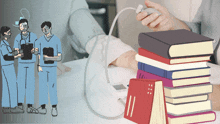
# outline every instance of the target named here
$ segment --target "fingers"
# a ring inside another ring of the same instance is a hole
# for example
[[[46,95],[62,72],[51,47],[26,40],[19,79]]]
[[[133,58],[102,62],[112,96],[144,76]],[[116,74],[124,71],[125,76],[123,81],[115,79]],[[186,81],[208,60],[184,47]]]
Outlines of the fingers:
[[[136,16],[136,18],[139,22],[140,21],[147,17],[147,13],[148,12],[144,11],[140,13]]]
[[[166,20],[163,21],[164,24],[163,25],[161,25],[162,22],[158,25],[156,27],[153,28],[150,28],[151,30],[153,30],[153,31],[166,31],[171,29],[171,27],[169,23],[166,23]],[[168,22],[168,21],[167,21]]]
[[[163,7],[159,4],[153,2],[149,0],[145,0],[145,5],[150,8],[153,8],[161,12],[163,12]]]
[[[167,21],[169,20],[165,17],[167,16],[162,15],[160,16],[154,21],[149,24],[149,27],[152,28],[156,27],[156,26],[162,22],[164,23],[165,19]]]
[[[158,16],[158,13],[154,13],[150,15],[146,18],[142,20],[142,25],[147,26],[149,25],[147,24],[149,24],[158,18],[159,14]]]

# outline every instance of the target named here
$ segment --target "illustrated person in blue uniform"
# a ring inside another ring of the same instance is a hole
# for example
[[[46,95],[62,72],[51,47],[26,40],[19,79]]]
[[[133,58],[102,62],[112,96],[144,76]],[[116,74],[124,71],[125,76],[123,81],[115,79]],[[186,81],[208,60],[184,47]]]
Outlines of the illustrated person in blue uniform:
[[[34,100],[35,82],[34,70],[36,59],[36,55],[38,50],[33,48],[35,48],[35,41],[37,40],[37,36],[33,33],[28,31],[29,26],[28,25],[28,21],[25,19],[21,19],[19,22],[19,30],[22,32],[16,36],[14,43],[14,48],[17,50],[23,50],[24,56],[24,57],[18,59],[18,72],[17,76],[18,90],[18,106],[22,109],[24,109],[24,104],[23,106],[25,96],[26,96],[27,112],[28,113],[38,113],[37,109],[35,109],[32,105],[34,104]]]
[[[22,56],[21,54],[16,54],[18,55],[13,56],[13,52],[7,40],[10,38],[12,33],[11,32],[10,28],[6,26],[2,26],[4,27],[1,27],[1,31],[0,31],[3,38],[2,37],[1,44],[1,55],[0,53],[1,59],[1,68],[2,76],[2,108],[3,106],[2,112],[5,113],[23,113],[24,111],[18,107],[17,106],[17,97],[16,76],[14,66],[14,59],[18,58]]]
[[[39,62],[38,66],[39,76],[39,104],[41,105],[38,109],[39,113],[41,114],[45,114],[47,113],[46,106],[47,102],[48,104],[48,86],[49,88],[50,102],[52,106],[52,108],[51,113],[54,117],[58,115],[57,106],[58,101],[57,94],[57,61],[61,61],[61,57],[62,51],[60,39],[52,33],[52,26],[51,22],[47,21],[46,21],[42,23],[41,27],[42,31],[44,34],[43,36],[39,38],[36,44],[36,48],[40,49],[39,50],[38,55],[39,53]]]

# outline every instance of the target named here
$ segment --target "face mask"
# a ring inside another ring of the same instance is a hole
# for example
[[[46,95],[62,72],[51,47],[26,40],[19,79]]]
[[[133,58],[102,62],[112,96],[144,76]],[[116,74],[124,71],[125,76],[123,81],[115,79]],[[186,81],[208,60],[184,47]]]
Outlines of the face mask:
[[[11,37],[11,35],[4,35],[5,38],[10,39]]]
[[[46,26],[42,29],[42,32],[46,35],[51,32],[51,28],[50,28]]]
[[[25,24],[21,24],[19,29],[20,29],[21,32],[26,32],[28,29],[28,27],[27,23],[23,23]]]

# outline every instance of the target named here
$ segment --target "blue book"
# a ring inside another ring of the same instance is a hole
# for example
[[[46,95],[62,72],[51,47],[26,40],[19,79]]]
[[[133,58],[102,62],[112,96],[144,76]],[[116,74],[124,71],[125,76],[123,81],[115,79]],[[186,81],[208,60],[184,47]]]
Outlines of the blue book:
[[[143,71],[151,73],[159,76],[173,80],[174,79],[179,79],[186,78],[197,77],[210,75],[210,67],[199,68],[189,69],[182,70],[170,71],[164,70],[160,68],[150,65],[140,62],[138,62],[138,69]]]

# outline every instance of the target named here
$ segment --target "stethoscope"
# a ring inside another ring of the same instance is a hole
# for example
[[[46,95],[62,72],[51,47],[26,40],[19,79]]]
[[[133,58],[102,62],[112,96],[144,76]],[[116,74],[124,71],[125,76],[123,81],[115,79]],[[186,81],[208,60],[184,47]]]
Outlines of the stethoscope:
[[[21,42],[22,40],[25,41],[25,45],[26,44],[28,44],[29,42],[30,44],[30,31],[28,36],[29,38],[29,40],[28,43],[26,43],[26,41],[27,40],[24,40],[22,36],[22,31],[20,34],[21,36],[20,43],[19,47],[21,47]]]
[[[12,53],[12,51],[11,47],[7,44],[6,45],[5,40],[2,40],[3,42],[7,47],[6,47],[9,53]],[[9,50],[9,48],[10,48],[10,49]]]

